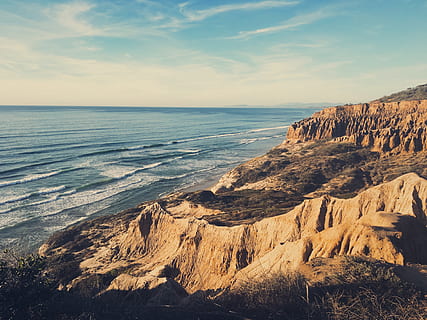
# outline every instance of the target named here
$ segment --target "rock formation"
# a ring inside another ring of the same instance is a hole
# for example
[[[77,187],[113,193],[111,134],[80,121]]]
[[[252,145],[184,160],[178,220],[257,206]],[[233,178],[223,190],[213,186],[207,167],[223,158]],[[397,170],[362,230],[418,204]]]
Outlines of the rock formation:
[[[68,284],[71,288],[92,274],[105,274],[114,270],[121,270],[119,275],[113,279],[108,289],[124,290],[139,289],[165,283],[172,277],[189,292],[226,287],[238,277],[255,277],[269,270],[296,268],[301,264],[317,257],[333,257],[337,255],[363,255],[397,264],[403,264],[409,261],[427,263],[427,252],[423,249],[427,238],[426,224],[427,204],[427,181],[414,174],[407,174],[393,181],[372,188],[351,199],[342,199],[326,196],[305,201],[286,214],[264,219],[258,222],[231,227],[215,226],[200,218],[175,216],[155,202],[147,205],[128,217],[129,223],[125,226],[113,217],[78,228],[68,242],[60,244],[52,239],[39,250],[44,255],[72,253],[80,262],[81,275]],[[75,240],[82,236],[89,242],[83,249]]]
[[[329,108],[290,126],[286,141],[263,156],[251,160],[226,173],[211,191],[173,194],[115,215],[85,222],[54,235],[40,249],[40,253],[55,261],[60,270],[73,270],[62,277],[62,288],[77,289],[95,278],[105,280],[92,294],[101,294],[110,290],[129,291],[143,289],[155,289],[159,291],[152,299],[152,303],[174,302],[197,290],[221,289],[243,280],[256,278],[268,272],[293,270],[316,258],[332,258],[344,255],[363,256],[396,264],[418,263],[427,265],[427,252],[424,247],[427,240],[427,180],[423,178],[427,173],[425,162],[427,151],[427,100],[386,103],[374,103]]]
[[[425,125],[427,120],[427,99],[418,101],[407,101],[388,103],[380,103],[376,102],[356,105],[327,108],[315,114],[311,117],[298,122],[289,127],[287,136],[289,140],[309,141],[335,138],[340,141],[348,141],[383,153],[390,152],[396,153],[401,152],[416,152],[427,149],[427,134]]]

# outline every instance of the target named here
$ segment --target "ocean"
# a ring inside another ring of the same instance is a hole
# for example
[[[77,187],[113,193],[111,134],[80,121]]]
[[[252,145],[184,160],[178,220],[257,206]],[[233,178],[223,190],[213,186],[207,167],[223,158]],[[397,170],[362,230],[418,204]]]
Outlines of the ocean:
[[[54,232],[83,220],[106,214],[113,214],[136,205],[177,191],[209,184],[233,167],[249,159],[264,153],[284,140],[287,126],[312,114],[315,109],[293,108],[161,108],[139,107],[84,107],[0,106],[0,248],[15,248],[25,252],[33,251]]]

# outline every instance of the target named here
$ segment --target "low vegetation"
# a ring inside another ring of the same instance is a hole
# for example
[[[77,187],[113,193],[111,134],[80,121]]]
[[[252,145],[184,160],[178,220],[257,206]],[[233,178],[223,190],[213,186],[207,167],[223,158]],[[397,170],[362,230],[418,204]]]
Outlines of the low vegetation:
[[[202,191],[185,193],[172,198],[168,197],[159,201],[165,208],[175,206],[185,200],[211,209],[222,210],[221,214],[202,217],[213,224],[229,226],[255,222],[264,218],[286,213],[308,198],[320,197],[325,194],[340,198],[349,198],[372,186],[387,182],[409,172],[414,172],[423,177],[427,177],[427,170],[425,166],[426,151],[415,153],[404,153],[390,157],[381,157],[378,152],[373,152],[366,148],[349,143],[331,143],[327,141],[321,141],[305,145],[300,150],[291,152],[284,148],[275,148],[265,156],[256,160],[258,165],[244,164],[238,167],[239,175],[235,184],[234,190],[222,191],[215,194],[209,191]],[[261,182],[267,177],[274,180],[271,187],[261,187],[257,189],[238,189],[239,186],[251,183]]]
[[[427,99],[427,84],[423,84],[425,85],[420,85],[413,88],[409,88],[400,92],[392,94],[388,96],[385,96],[377,100],[380,102],[395,102],[399,101],[416,100],[420,100]]]
[[[253,319],[302,319],[359,320],[422,320],[427,318],[427,302],[422,288],[417,288],[413,284],[403,281],[396,273],[395,266],[377,261],[371,261],[353,257],[347,257],[342,271],[315,285],[311,285],[298,273],[288,275],[280,274],[270,274],[259,280],[247,282],[237,289],[228,293],[220,299],[223,304],[232,309]]]
[[[86,319],[263,319],[297,319],[364,320],[422,320],[427,318],[427,303],[423,289],[401,279],[395,266],[381,262],[352,257],[347,257],[341,271],[331,274],[320,283],[311,284],[300,274],[270,274],[261,279],[244,283],[235,290],[230,290],[215,298],[209,298],[209,293],[202,295],[196,294],[193,300],[181,306],[152,306],[144,305],[150,298],[150,290],[141,290],[130,292],[114,292],[94,297],[89,295],[90,287],[81,288],[71,292],[57,290],[58,280],[44,272],[50,262],[36,255],[18,257],[9,251],[2,256],[0,264],[0,319],[59,319],[63,320]],[[321,265],[323,261],[313,260],[312,265]]]

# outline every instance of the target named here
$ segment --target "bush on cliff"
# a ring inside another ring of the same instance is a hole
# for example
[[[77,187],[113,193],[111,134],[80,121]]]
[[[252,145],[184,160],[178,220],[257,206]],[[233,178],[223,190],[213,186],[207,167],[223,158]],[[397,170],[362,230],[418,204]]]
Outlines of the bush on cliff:
[[[343,265],[343,271],[334,274],[323,282],[311,287],[301,274],[285,274],[275,273],[254,281],[247,282],[237,289],[227,293],[218,300],[224,307],[234,310],[253,319],[306,319],[319,320],[323,319],[338,320],[423,320],[427,318],[427,302],[425,298],[425,292],[411,284],[404,281],[397,276],[394,266],[376,261],[371,261],[360,258],[348,257]]]
[[[351,257],[346,258],[341,272],[333,272],[321,283],[311,286],[301,274],[272,274],[261,279],[248,281],[238,288],[213,300],[207,299],[195,308],[179,306],[144,306],[148,292],[113,292],[109,295],[97,297],[87,297],[76,292],[56,291],[58,282],[48,277],[45,271],[50,261],[36,255],[18,257],[10,253],[0,258],[0,319],[60,319],[64,320],[83,319],[252,319],[306,319],[318,320],[322,319],[339,320],[423,320],[427,318],[427,304],[424,291],[402,280],[396,271],[396,266],[380,262]],[[322,261],[312,261],[313,266],[321,266]],[[210,311],[209,306],[216,306]]]
[[[10,251],[5,251],[0,262],[0,319],[39,319],[45,316],[47,307],[46,302],[49,299],[53,292],[52,284],[43,272],[46,265],[46,260],[36,255],[31,255],[24,257],[19,257]]]

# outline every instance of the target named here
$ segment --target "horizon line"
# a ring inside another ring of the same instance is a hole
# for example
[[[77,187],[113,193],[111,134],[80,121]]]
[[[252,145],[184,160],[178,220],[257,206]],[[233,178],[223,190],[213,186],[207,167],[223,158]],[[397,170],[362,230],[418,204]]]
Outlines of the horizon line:
[[[0,107],[103,107],[114,108],[112,107],[121,108],[290,108],[294,107],[317,108],[323,106],[342,105],[346,103],[337,102],[316,102],[312,103],[298,102],[290,103],[272,105],[259,105],[261,104],[253,105],[246,104],[228,105],[160,105],[156,106],[142,105],[89,105],[47,104],[0,104]],[[313,105],[312,107],[309,105]]]

